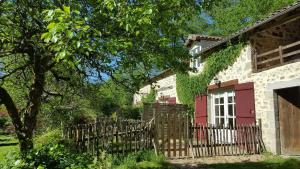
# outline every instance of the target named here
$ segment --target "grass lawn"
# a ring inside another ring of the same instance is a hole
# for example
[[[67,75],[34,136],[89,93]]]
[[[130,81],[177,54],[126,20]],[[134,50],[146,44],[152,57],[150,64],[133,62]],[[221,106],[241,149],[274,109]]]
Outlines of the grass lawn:
[[[275,156],[269,156],[264,159],[264,160],[257,162],[248,162],[234,163],[230,163],[216,164],[208,165],[208,168],[217,169],[300,169],[300,161],[299,159],[291,158],[286,158]]]
[[[18,145],[13,145],[15,146],[0,146],[0,161],[3,161],[8,153],[14,151],[18,151],[18,147],[19,149]]]
[[[0,161],[3,161],[6,156],[9,152],[16,151],[18,151],[18,147],[19,148],[17,144],[18,144],[18,140],[12,136],[10,135],[8,135],[3,132],[1,133],[0,134]]]
[[[5,146],[16,145],[18,143],[17,138],[16,140],[13,136],[7,135],[0,135],[0,146]]]
[[[266,155],[236,156],[228,156],[210,157],[190,159],[169,160],[169,161],[172,165],[173,163],[174,169],[300,169],[300,159],[292,158],[286,158],[279,156],[275,156],[268,154],[264,154]]]

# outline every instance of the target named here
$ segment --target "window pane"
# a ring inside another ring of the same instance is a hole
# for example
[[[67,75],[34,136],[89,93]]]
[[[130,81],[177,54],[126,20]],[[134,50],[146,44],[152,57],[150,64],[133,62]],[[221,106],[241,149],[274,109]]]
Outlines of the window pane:
[[[234,105],[230,104],[228,106],[228,114],[229,116],[233,116],[233,106]]]
[[[224,104],[224,98],[222,96],[220,99],[220,104]]]
[[[220,116],[224,116],[224,105],[220,105]]]
[[[221,122],[220,120],[220,126],[223,126],[224,124],[224,118],[220,118]]]
[[[229,122],[229,126],[227,127],[233,127],[233,118],[229,118],[228,121]]]
[[[219,104],[219,98],[215,98],[215,104]]]
[[[219,116],[219,106],[217,104],[215,107],[215,115],[218,116]]]
[[[236,116],[236,109],[234,104],[233,107],[233,116]]]
[[[219,123],[219,118],[215,118],[215,123],[218,127]]]
[[[233,99],[232,101],[232,97],[228,97],[228,103],[232,103]]]

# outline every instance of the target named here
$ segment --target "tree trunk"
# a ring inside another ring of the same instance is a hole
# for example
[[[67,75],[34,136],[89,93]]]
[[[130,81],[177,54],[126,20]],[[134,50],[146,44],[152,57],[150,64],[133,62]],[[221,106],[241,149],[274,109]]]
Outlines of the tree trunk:
[[[30,133],[32,134],[28,134],[25,133],[24,132],[25,136],[21,135],[23,136],[18,136],[19,143],[20,153],[22,157],[25,157],[29,151],[33,148],[33,140],[32,135],[33,132]]]
[[[20,152],[23,157],[33,148],[33,134],[36,127],[37,120],[37,116],[40,110],[42,96],[45,84],[45,77],[44,62],[42,65],[40,57],[36,59],[33,70],[34,70],[34,81],[30,88],[29,95],[29,105],[28,109],[24,113],[23,124],[20,115],[20,113],[11,97],[8,93],[4,88],[0,87],[0,105],[4,104],[15,128],[17,137],[19,141]]]
[[[26,152],[33,147],[32,136],[30,139],[30,134],[24,130],[24,127],[21,121],[20,115],[18,111],[14,102],[11,97],[6,90],[2,87],[0,87],[0,105],[3,104],[4,104],[7,110],[10,117],[15,128],[16,134],[19,141],[20,150],[21,154],[26,154]]]

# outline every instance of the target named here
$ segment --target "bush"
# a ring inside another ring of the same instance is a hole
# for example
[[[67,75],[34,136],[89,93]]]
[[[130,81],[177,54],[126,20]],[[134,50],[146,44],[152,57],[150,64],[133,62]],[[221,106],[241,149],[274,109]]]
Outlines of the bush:
[[[72,169],[80,169],[89,168],[93,163],[93,161],[91,157],[87,155],[75,153],[66,148],[63,144],[48,144],[39,149],[35,150],[34,150],[28,154],[25,158],[21,159],[18,154],[14,154],[10,155],[10,158],[6,160],[2,166],[3,169],[30,169],[34,168],[41,169],[63,169],[67,168]]]
[[[142,107],[136,107],[128,106],[121,109],[121,114],[119,116],[126,119],[140,119],[141,117],[141,115]]]
[[[62,133],[60,129],[54,129],[56,130],[48,131],[44,134],[37,136],[34,140],[35,146],[38,148],[43,147],[41,146],[46,145],[50,143],[55,144],[55,143],[59,143],[59,142],[61,139],[61,133]]]
[[[8,118],[6,117],[0,117],[0,128],[2,128],[3,129],[8,121]]]

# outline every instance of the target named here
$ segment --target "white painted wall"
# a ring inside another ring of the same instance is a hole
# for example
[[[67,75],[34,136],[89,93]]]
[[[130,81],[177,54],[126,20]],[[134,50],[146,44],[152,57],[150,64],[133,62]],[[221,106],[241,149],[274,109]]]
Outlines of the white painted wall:
[[[171,75],[162,79],[157,81],[157,82],[152,84],[152,85],[155,89],[157,93],[156,95],[156,99],[157,101],[159,97],[163,96],[172,97],[176,97],[176,101],[178,104],[178,99],[176,91],[176,75]],[[150,93],[151,87],[151,85],[145,85],[145,86],[141,88],[138,92],[139,93],[134,94],[134,99],[133,104],[135,105],[141,103],[141,101],[142,97]]]

